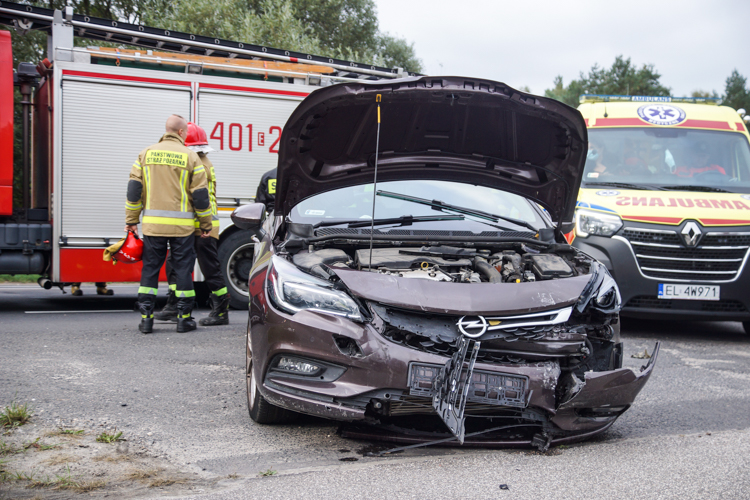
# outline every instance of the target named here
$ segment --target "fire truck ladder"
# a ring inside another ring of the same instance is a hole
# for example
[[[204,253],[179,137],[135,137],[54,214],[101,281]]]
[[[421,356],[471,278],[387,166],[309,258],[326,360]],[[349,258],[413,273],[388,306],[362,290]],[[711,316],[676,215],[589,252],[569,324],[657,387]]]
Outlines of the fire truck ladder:
[[[286,62],[330,67],[336,71],[333,79],[380,79],[395,78],[417,75],[398,68],[388,68],[255,45],[186,33],[178,32],[117,21],[74,14],[71,6],[65,7],[64,11],[48,9],[29,5],[0,1],[0,24],[12,26],[23,35],[30,30],[45,31],[48,35],[48,56],[50,60],[73,60],[73,36],[103,41],[196,55],[257,60],[273,60]]]

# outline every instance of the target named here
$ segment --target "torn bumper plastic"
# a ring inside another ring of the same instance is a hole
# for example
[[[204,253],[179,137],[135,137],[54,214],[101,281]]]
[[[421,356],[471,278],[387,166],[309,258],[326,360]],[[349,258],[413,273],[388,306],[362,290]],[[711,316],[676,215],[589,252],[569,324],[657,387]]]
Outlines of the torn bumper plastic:
[[[625,368],[603,372],[586,372],[585,377],[585,384],[577,394],[560,405],[555,416],[550,421],[561,429],[568,431],[583,431],[592,430],[618,418],[633,402],[652,374],[660,350],[660,342],[657,342],[652,355],[647,364],[641,367],[639,373],[630,368]]]

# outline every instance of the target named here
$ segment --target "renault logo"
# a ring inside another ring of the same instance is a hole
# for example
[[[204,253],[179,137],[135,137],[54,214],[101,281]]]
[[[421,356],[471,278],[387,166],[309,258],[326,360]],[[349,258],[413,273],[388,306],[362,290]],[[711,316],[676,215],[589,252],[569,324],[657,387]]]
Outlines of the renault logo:
[[[696,223],[691,221],[686,224],[682,230],[681,234],[686,246],[691,247],[695,247],[698,243],[700,239],[702,234],[700,228]]]
[[[482,316],[463,316],[458,321],[457,325],[461,333],[465,336],[473,339],[481,337],[488,329],[488,321]]]

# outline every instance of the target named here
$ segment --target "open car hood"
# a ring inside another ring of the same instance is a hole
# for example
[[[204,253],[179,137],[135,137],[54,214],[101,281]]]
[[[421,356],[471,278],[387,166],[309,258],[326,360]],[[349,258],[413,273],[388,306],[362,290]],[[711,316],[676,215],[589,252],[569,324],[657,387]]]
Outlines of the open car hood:
[[[578,111],[557,101],[520,92],[498,82],[460,77],[429,77],[425,76],[382,82],[362,82],[339,84],[314,91],[293,112],[282,133],[277,179],[276,210],[285,217],[297,203],[314,194],[348,186],[372,183],[374,174],[379,94],[381,122],[377,181],[412,180],[445,180],[481,185],[522,195],[544,206],[556,222],[572,221],[587,150],[587,134],[584,120]]]

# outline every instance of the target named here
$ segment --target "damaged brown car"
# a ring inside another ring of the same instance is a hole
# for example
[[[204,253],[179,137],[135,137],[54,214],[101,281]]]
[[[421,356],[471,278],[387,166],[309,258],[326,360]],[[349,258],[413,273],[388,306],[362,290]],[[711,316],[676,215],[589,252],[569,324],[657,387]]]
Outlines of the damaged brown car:
[[[579,112],[556,101],[522,93],[497,82],[457,77],[419,77],[395,81],[346,83],[316,90],[300,104],[285,126],[280,147],[276,209],[267,219],[261,204],[242,206],[231,216],[238,226],[255,231],[258,237],[249,283],[250,296],[246,370],[249,414],[258,423],[285,422],[299,413],[346,421],[344,435],[413,443],[441,442],[488,446],[547,446],[583,439],[608,429],[631,404],[651,374],[659,349],[639,372],[622,367],[623,349],[619,333],[620,295],[616,284],[603,265],[566,243],[587,151],[587,129]]]

